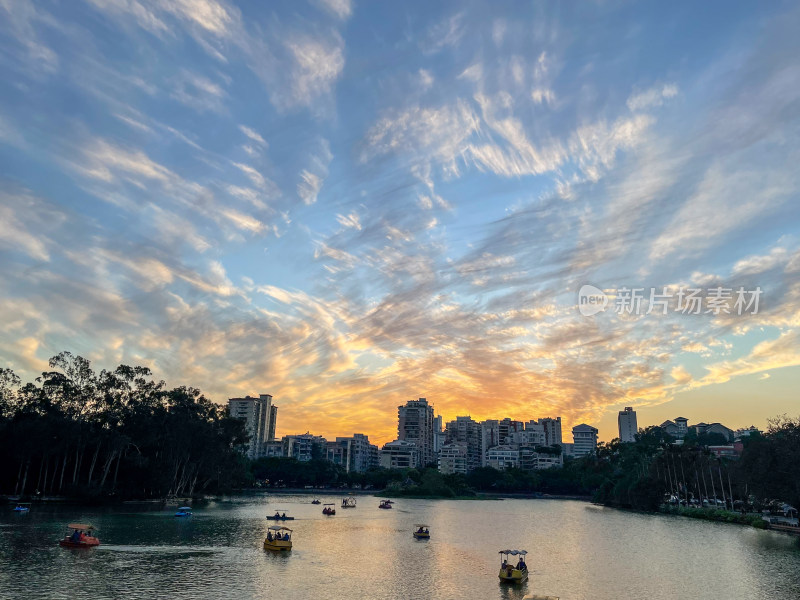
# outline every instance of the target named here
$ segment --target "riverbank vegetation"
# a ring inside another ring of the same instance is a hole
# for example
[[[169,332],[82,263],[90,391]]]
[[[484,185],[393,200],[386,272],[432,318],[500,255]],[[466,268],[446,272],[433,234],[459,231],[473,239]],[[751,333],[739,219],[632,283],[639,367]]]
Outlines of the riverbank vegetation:
[[[199,390],[189,387],[167,388],[164,382],[154,380],[148,368],[122,365],[111,371],[93,372],[89,360],[64,352],[49,360],[50,369],[32,382],[24,384],[10,369],[0,369],[0,455],[5,458],[0,464],[0,493],[34,497],[60,495],[90,501],[100,501],[191,496],[196,493],[225,491],[248,481],[248,463],[239,450],[247,439],[242,422],[228,417],[225,409],[206,399]]]

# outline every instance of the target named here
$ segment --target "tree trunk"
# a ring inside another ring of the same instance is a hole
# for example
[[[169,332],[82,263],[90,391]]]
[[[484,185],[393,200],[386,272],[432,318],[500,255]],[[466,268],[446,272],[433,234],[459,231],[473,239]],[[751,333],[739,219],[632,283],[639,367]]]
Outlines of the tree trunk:
[[[724,483],[722,477],[721,471],[721,467],[718,466],[718,472],[720,480],[721,486],[721,491],[723,498],[722,498],[726,508],[727,508],[727,500],[724,488]]]
[[[24,474],[21,488],[20,492],[20,496],[23,496],[25,492],[26,485],[28,474],[30,464],[30,460],[29,458],[26,462]]]
[[[80,440],[77,446],[76,444],[75,461],[74,465],[72,483],[76,485],[77,481],[79,464],[80,446]]]
[[[44,454],[40,460],[40,468],[37,480],[37,483],[35,488],[37,491],[41,489],[41,483],[43,471],[44,463]]]
[[[116,491],[117,480],[119,469],[119,465],[121,460],[122,454],[122,452],[120,452],[117,458],[117,464],[116,462],[114,477],[112,487],[112,491]]]
[[[700,471],[700,473],[702,477],[704,490],[706,498],[708,499],[709,498],[706,480],[704,475],[704,471],[701,466]]]
[[[43,480],[43,484],[41,488],[42,495],[46,494],[47,485],[47,481],[49,470],[49,456],[48,456],[45,463],[45,471]]]
[[[20,460],[20,464],[18,472],[18,475],[14,490],[14,496],[18,495],[19,488],[22,476],[23,467],[24,465],[24,460]]]
[[[54,467],[53,476],[52,474],[50,485],[49,487],[50,493],[54,493],[53,492],[55,488],[55,480],[57,476],[58,472],[59,460],[57,457]]]
[[[734,510],[734,501],[732,493],[730,475],[729,468],[727,471],[728,486],[729,488],[729,493],[731,500],[731,510]]]
[[[87,480],[87,487],[91,487],[93,472],[96,466],[97,460],[101,445],[101,442],[98,442],[91,463]]]
[[[684,494],[688,508],[689,504],[689,495],[688,488],[686,482],[683,464],[683,456],[681,453],[680,462],[681,472],[684,490]]]
[[[65,471],[68,460],[68,453],[65,449],[60,477],[59,485],[58,490],[59,494],[61,493],[63,486]]]
[[[716,501],[717,499],[715,487],[713,475],[713,471],[711,466],[709,463],[710,478],[712,485],[712,492],[714,496],[714,503],[716,509]]]
[[[107,478],[108,473],[116,455],[117,451],[116,450],[110,452],[104,464],[103,469],[103,473],[100,484],[100,488],[103,488]]]

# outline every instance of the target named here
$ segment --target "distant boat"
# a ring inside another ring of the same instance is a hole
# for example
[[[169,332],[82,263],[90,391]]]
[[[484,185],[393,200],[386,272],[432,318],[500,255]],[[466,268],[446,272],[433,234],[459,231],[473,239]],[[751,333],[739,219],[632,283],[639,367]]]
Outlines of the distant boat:
[[[22,513],[26,513],[30,511],[31,503],[17,503],[17,504],[13,510],[15,512]]]
[[[343,498],[341,502],[341,508],[356,508],[356,498],[352,496],[344,498]]]
[[[313,499],[311,503],[315,505],[317,505],[321,504],[321,501],[318,499]]]
[[[285,512],[281,513],[278,511],[273,515],[267,515],[266,518],[268,520],[285,521],[289,520],[293,520],[296,518],[287,516]]]
[[[77,548],[87,548],[101,545],[94,533],[96,530],[91,524],[73,523],[67,524],[67,530],[65,536],[58,542],[62,547]]]
[[[380,510],[381,509],[391,509],[393,508],[392,504],[394,503],[390,500],[382,500],[379,505]]]
[[[174,516],[177,517],[185,517],[192,516],[193,512],[192,513],[192,508],[188,506],[182,506],[184,507],[179,507],[177,511]]]
[[[331,516],[336,514],[335,507],[334,508],[335,505],[331,503],[332,504],[324,504],[324,509],[323,507],[322,514],[324,515]]]

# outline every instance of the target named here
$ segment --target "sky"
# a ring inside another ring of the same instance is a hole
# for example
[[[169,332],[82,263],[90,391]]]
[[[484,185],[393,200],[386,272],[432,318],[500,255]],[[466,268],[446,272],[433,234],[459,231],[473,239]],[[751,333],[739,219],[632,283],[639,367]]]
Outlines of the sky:
[[[771,416],[800,413],[800,61],[800,7],[794,2],[373,2],[338,0],[233,3],[225,0],[0,0],[0,363],[29,381],[47,368],[47,359],[64,349],[91,359],[97,370],[128,363],[148,366],[171,386],[190,384],[220,404],[237,395],[270,393],[279,407],[278,435],[309,431],[330,437],[362,432],[379,444],[396,438],[397,405],[426,396],[446,421],[467,414],[477,419],[562,416],[565,432],[580,422],[596,425],[604,441],[615,437],[617,411],[633,405],[641,427],[675,417],[763,428]],[[751,291],[750,310],[679,311],[679,289]],[[606,295],[607,309],[586,317],[579,308],[579,289],[590,284]],[[645,289],[641,310],[625,310],[625,289]],[[663,310],[648,297],[652,288],[669,297]]]

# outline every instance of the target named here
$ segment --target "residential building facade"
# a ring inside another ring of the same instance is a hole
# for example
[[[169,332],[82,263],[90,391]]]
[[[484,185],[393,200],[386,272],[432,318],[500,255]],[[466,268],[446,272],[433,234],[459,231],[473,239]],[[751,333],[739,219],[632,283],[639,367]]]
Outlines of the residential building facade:
[[[618,426],[619,438],[621,442],[628,443],[635,442],[638,429],[636,412],[634,411],[632,407],[625,407],[624,410],[619,412],[618,417]]]
[[[435,428],[434,407],[427,402],[426,398],[420,398],[416,400],[409,401],[404,405],[398,407],[398,440],[414,443],[418,453],[418,459],[423,467],[435,461],[434,446],[434,432]]]
[[[246,449],[246,455],[251,459],[256,459],[262,455],[264,442],[270,441],[270,432],[274,435],[274,428],[270,423],[270,419],[273,415],[272,396],[268,394],[261,394],[257,397],[246,396],[242,398],[230,398],[228,402],[229,413],[231,417],[245,420],[245,428],[249,437],[249,443]]]
[[[597,443],[598,429],[586,424],[580,424],[572,428],[573,438],[573,454],[575,458],[594,455],[597,447]]]
[[[466,453],[466,472],[470,472],[482,465],[483,455],[483,429],[480,423],[467,416],[458,416],[455,420],[447,423],[445,430],[445,438],[446,444],[463,443]]]
[[[462,442],[452,442],[444,445],[441,449],[438,456],[438,470],[444,474],[468,474],[468,451],[467,444]]]
[[[395,440],[384,445],[380,453],[380,467],[390,469],[417,468],[420,466],[420,453],[415,443],[404,440]]]
[[[289,435],[282,438],[284,456],[290,458],[294,458],[299,461],[304,462],[310,461],[313,458],[326,458],[327,443],[327,439],[306,432],[305,434]]]

